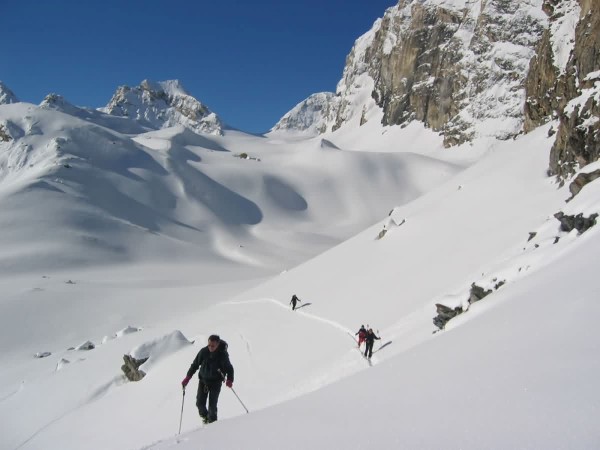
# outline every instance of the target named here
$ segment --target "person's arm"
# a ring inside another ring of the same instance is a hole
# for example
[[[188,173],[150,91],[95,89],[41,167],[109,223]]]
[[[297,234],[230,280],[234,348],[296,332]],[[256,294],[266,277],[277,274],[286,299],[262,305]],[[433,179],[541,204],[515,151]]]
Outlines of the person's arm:
[[[225,354],[223,365],[224,369],[225,369],[226,379],[232,383],[233,383],[234,379],[234,369],[230,361],[228,354]]]
[[[186,375],[186,376],[181,383],[184,389],[187,385],[196,371],[197,371],[200,366],[202,362],[201,357],[201,350],[196,356],[193,361]]]
[[[187,373],[187,377],[191,378],[197,370],[198,370],[202,363],[202,351],[200,351],[196,356],[189,369]]]

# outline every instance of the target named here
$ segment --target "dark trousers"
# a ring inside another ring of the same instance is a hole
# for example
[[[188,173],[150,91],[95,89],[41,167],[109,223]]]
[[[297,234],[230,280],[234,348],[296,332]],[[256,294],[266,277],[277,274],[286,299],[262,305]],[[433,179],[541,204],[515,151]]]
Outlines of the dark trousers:
[[[364,354],[366,357],[371,358],[373,351],[373,349],[374,341],[369,341],[367,340]]]
[[[218,381],[210,383],[206,383],[202,380],[200,380],[198,390],[196,403],[200,416],[208,418],[208,422],[213,422],[217,420],[217,411],[218,413],[217,405],[222,383]],[[208,399],[208,410],[206,406]]]

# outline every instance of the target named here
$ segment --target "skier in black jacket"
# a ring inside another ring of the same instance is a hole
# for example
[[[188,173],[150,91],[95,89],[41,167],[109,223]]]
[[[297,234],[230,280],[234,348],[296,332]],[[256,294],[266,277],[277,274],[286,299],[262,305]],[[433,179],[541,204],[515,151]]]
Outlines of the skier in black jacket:
[[[301,302],[301,300],[294,294],[291,299],[290,303],[292,306],[292,310],[295,310],[297,302]]]
[[[382,338],[376,336],[372,328],[369,328],[365,338],[366,345],[365,349],[364,356],[370,359],[372,355],[373,351],[372,352],[374,341],[374,340],[378,340]]]
[[[199,369],[199,383],[196,403],[201,417],[204,423],[210,423],[217,420],[217,403],[221,388],[221,383],[225,381],[227,387],[231,388],[234,378],[234,369],[230,362],[226,342],[220,339],[219,335],[211,335],[208,339],[208,345],[200,350],[195,358],[188,371],[186,376],[182,382],[182,386],[185,388],[196,371]],[[206,406],[208,398],[208,410]]]

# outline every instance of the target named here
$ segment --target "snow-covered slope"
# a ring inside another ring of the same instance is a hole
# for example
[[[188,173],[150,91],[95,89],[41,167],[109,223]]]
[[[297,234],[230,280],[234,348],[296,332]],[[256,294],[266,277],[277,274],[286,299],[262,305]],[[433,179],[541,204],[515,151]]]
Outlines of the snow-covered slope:
[[[589,185],[567,205],[568,191],[546,176],[545,167],[551,142],[544,128],[532,134],[490,149],[481,160],[416,200],[380,216],[380,221],[346,242],[309,261],[257,285],[259,273],[211,266],[212,256],[197,256],[207,263],[202,271],[172,263],[46,273],[34,270],[16,277],[3,277],[2,328],[8,332],[2,343],[0,409],[2,433],[8,448],[171,448],[333,448],[387,447],[437,448],[443,435],[444,448],[565,448],[577,441],[577,448],[594,448],[599,438],[592,413],[600,401],[595,381],[599,337],[593,324],[597,292],[591,273],[599,239],[596,226],[582,234],[561,232],[554,212],[589,214],[600,209],[596,182]],[[220,403],[220,422],[201,429],[192,397],[197,381],[189,386],[183,414],[183,435],[176,439],[182,398],[179,382],[208,335],[216,331],[228,340],[236,374],[234,388],[251,412],[248,416],[234,395],[224,388]],[[504,284],[434,335],[435,304],[466,305],[472,282],[487,287],[503,280]],[[361,323],[372,325],[382,338],[370,366],[354,347],[353,334]],[[139,383],[125,382],[120,369],[124,353],[151,355],[146,377]],[[303,149],[311,154],[304,167],[335,164],[335,159],[318,159],[322,152],[332,158],[340,149]],[[301,308],[293,313],[287,305],[292,292],[302,298]],[[247,246],[265,247],[265,237],[255,234]],[[305,153],[292,151],[298,140],[283,147],[300,161]],[[295,236],[304,245],[321,239],[315,235]],[[91,350],[70,350],[89,340],[96,346]],[[352,190],[339,179],[328,178],[339,190]],[[256,138],[238,134],[238,146],[246,145]],[[239,162],[255,165],[264,162],[250,159]],[[356,167],[345,166],[345,173],[356,173]],[[150,138],[158,149],[158,135]],[[538,232],[528,243],[529,232]]]
[[[316,135],[324,133],[326,130],[331,128],[331,123],[334,121],[338,98],[332,92],[315,93],[297,105],[280,119],[270,131],[272,133],[281,130],[289,132],[296,132],[308,135]]]
[[[197,134],[182,126],[132,135],[139,127],[135,121],[75,107],[59,96],[47,96],[40,107],[22,103],[0,106],[0,121],[11,137],[0,143],[0,202],[5,213],[0,220],[5,231],[0,240],[5,251],[0,256],[0,264],[6,271],[67,267],[84,264],[101,264],[170,257],[183,261],[196,261],[199,254],[238,264],[282,269],[315,254],[368,226],[395,204],[411,200],[460,170],[462,166],[418,154],[378,154],[358,151],[346,152],[327,141],[316,139],[289,144],[281,140],[261,138],[230,130],[224,137]],[[320,237],[320,243],[307,244],[298,238],[307,233]],[[41,232],[35,232],[39,220],[45,224]],[[418,179],[411,175],[416,171],[421,172]]]

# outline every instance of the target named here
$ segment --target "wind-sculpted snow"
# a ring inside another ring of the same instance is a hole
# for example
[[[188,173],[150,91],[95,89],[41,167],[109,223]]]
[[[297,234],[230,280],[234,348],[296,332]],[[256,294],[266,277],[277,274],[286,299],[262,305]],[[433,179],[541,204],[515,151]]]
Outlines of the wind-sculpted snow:
[[[147,373],[155,366],[174,353],[192,344],[179,330],[172,331],[172,333],[145,343],[131,350],[130,355],[137,360],[148,360],[140,366],[140,369]]]

